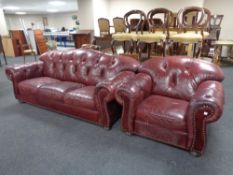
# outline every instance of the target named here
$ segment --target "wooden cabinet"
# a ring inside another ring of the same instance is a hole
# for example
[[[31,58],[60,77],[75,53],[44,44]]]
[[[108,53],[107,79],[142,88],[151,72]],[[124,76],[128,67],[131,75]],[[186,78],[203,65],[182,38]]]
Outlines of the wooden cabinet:
[[[35,40],[38,52],[38,54],[42,54],[48,50],[46,43],[46,41],[43,35],[43,31],[39,30],[34,30],[33,33],[34,31]]]
[[[94,32],[93,30],[80,30],[75,33],[71,35],[73,35],[73,39],[75,44],[75,48],[79,48],[83,45],[81,44],[91,44],[92,40],[93,40]]]
[[[10,30],[9,32],[11,37],[14,51],[14,55],[17,56],[22,56],[21,48],[20,47],[18,42],[21,41],[22,44],[27,44],[27,43],[23,30]]]

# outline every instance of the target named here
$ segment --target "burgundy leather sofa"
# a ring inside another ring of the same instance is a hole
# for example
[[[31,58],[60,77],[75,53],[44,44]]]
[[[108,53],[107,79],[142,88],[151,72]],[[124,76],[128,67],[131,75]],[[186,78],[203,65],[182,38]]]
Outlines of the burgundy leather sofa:
[[[115,92],[116,97],[119,103],[123,104],[123,111],[121,121],[121,126],[123,131],[129,134],[134,134],[143,136],[182,148],[190,151],[195,155],[202,155],[206,144],[206,130],[207,124],[211,123],[219,119],[223,111],[224,97],[224,90],[221,82],[224,78],[222,70],[216,65],[197,59],[181,57],[168,57],[166,58],[156,58],[148,60],[141,65],[137,74],[126,82],[119,86]]]
[[[121,56],[113,56],[89,49],[78,49],[80,50],[75,50],[63,52],[55,51],[47,52],[40,57],[40,61],[26,64],[10,66],[6,68],[6,74],[13,84],[14,93],[16,98],[21,101],[47,108],[79,118],[89,121],[107,128],[110,128],[115,120],[120,109],[118,104],[114,102],[114,91],[116,86],[133,76],[139,65],[137,61],[129,57]]]

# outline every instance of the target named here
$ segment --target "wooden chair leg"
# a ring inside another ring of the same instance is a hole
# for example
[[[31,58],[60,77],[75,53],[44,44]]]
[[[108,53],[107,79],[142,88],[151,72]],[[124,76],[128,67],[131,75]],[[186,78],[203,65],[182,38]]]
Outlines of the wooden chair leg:
[[[151,43],[148,43],[148,48],[147,59],[150,59],[151,53]]]
[[[111,49],[113,54],[117,53],[116,52],[114,47],[115,43],[115,40],[112,40],[111,43]]]
[[[123,51],[125,54],[126,50],[126,41],[123,41]]]
[[[134,41],[132,39],[130,42],[129,52],[132,54],[134,49]]]
[[[138,60],[141,61],[141,58],[142,50],[140,41],[138,41],[137,44],[137,46],[136,46],[138,50]]]
[[[163,57],[165,57],[166,53],[166,42],[163,41]]]
[[[197,46],[197,43],[194,43],[193,46],[193,58],[197,56],[196,50]]]

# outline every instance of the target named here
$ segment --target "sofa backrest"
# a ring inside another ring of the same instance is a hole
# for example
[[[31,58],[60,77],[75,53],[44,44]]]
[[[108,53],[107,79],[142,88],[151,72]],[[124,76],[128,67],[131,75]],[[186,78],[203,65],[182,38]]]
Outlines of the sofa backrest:
[[[132,58],[124,56],[116,56],[105,54],[101,52],[95,50],[89,49],[75,49],[77,50],[61,51],[50,51],[45,53],[41,55],[40,60],[44,62],[44,66],[43,70],[44,76],[52,77],[60,80],[77,82],[82,83],[86,85],[95,85],[97,83],[106,79],[109,79],[117,75],[119,72],[127,70],[132,71],[136,71],[139,66],[139,62]]]
[[[139,71],[146,73],[150,75],[153,81],[153,93],[159,95],[172,97],[181,99],[189,101],[194,94],[199,85],[204,81],[211,80],[221,81],[224,79],[224,75],[220,67],[218,66],[203,60],[178,56],[170,56],[172,57],[160,58],[153,58],[145,62],[140,66]]]

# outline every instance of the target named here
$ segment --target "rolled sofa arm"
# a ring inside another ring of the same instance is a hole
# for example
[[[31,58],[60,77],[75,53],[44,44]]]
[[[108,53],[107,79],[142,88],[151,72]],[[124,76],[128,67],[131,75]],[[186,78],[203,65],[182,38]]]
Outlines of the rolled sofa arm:
[[[30,78],[42,76],[43,66],[43,62],[39,61],[37,62],[33,62],[25,64],[18,64],[6,67],[5,72],[9,80],[19,82]]]
[[[109,110],[108,103],[115,99],[114,94],[116,88],[133,77],[135,73],[130,71],[123,71],[113,78],[99,83],[96,86],[96,101],[97,109],[99,109],[101,116],[99,120],[99,123],[103,125],[104,127],[109,128],[111,127],[115,119],[115,112],[117,112],[113,110]]]
[[[18,91],[18,83],[24,80],[32,78],[39,77],[43,75],[43,62],[39,61],[35,62],[33,62],[25,64],[18,64],[10,66],[7,66],[5,70],[6,75],[8,78],[8,79],[12,81],[13,85],[14,92],[15,94],[16,99],[19,92]]]
[[[221,83],[217,81],[206,81],[202,83],[201,83],[198,88],[189,105],[188,114],[188,127],[189,137],[188,146],[189,144],[191,150],[199,155],[203,154],[205,146],[206,146],[206,124],[209,123],[213,122],[219,119],[220,118],[223,111],[224,99],[224,89]]]
[[[131,134],[133,131],[133,123],[135,116],[136,110],[139,103],[148,96],[149,96],[152,90],[152,80],[150,76],[146,74],[142,73],[139,73],[136,75],[128,81],[119,86],[116,91],[115,94],[117,101],[123,106],[123,110],[121,120],[121,124],[122,130],[126,132]]]

